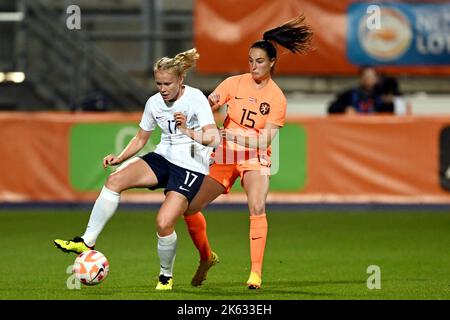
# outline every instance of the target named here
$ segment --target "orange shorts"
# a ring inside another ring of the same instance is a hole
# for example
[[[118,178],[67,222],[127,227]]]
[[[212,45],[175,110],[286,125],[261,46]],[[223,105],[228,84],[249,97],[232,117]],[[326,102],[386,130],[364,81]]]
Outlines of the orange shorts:
[[[270,167],[257,163],[228,164],[220,164],[214,163],[209,167],[210,171],[208,176],[212,178],[224,186],[225,189],[224,194],[229,193],[230,190],[237,178],[240,177],[241,182],[241,186],[243,186],[243,180],[245,171],[259,171],[265,175],[270,175]]]

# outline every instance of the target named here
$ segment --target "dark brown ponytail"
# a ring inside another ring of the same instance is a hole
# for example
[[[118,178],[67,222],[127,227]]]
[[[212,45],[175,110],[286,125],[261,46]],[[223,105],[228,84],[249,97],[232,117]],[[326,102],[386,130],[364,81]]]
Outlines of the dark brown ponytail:
[[[250,48],[260,48],[265,50],[269,58],[272,59],[277,57],[276,47],[272,44],[275,43],[284,47],[294,53],[304,54],[310,50],[313,33],[311,27],[305,23],[305,16],[302,14],[273,29],[266,31],[263,35],[263,40],[256,41]]]

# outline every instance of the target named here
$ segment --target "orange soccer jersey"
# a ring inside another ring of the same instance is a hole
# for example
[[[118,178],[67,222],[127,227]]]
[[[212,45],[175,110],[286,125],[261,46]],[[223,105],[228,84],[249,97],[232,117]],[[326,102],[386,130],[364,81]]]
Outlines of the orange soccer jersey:
[[[220,98],[219,105],[227,104],[227,116],[224,123],[225,128],[235,134],[242,136],[252,137],[257,139],[259,131],[265,127],[266,123],[270,123],[282,127],[285,121],[287,104],[284,94],[274,81],[270,79],[267,85],[260,89],[256,88],[254,81],[250,73],[229,77],[220,84],[214,92],[219,94]],[[258,159],[257,155],[262,153],[260,150],[251,150],[247,148],[230,141],[225,141],[222,146],[216,149],[216,163],[243,163],[253,159]],[[266,154],[270,155],[270,147],[268,151]]]
[[[227,104],[227,116],[224,122],[225,129],[237,135],[257,139],[260,131],[268,123],[283,127],[285,120],[287,104],[284,94],[271,78],[265,88],[257,89],[251,75],[247,74],[229,77],[218,86],[214,92],[219,94],[220,98],[219,105]],[[240,176],[242,185],[245,171],[257,170],[264,174],[270,175],[270,147],[266,150],[258,150],[244,147],[231,141],[223,141],[221,145],[215,149],[214,164],[210,166],[209,176],[217,181],[225,187],[225,193],[229,192],[236,179]]]

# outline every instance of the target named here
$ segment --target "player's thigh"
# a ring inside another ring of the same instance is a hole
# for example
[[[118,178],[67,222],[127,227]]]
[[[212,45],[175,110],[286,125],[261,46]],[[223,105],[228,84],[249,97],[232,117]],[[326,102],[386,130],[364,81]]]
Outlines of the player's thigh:
[[[192,214],[203,209],[207,205],[214,200],[225,191],[225,187],[214,179],[208,176],[206,176],[203,181],[201,186],[199,190],[193,199],[190,203],[188,208],[185,214],[186,215]]]
[[[263,174],[259,171],[255,170],[256,171],[245,171],[243,175],[243,187],[246,193],[248,201],[249,210],[251,215],[257,214],[261,214],[265,212],[265,206],[267,197],[269,190],[269,185],[270,175]]]
[[[113,173],[109,176],[107,181],[106,186],[114,191],[119,192],[128,189],[138,187],[151,187],[157,185],[158,181],[157,177],[153,171],[145,161],[138,157],[128,161],[121,166]]]
[[[188,201],[186,197],[180,193],[174,191],[170,191],[166,193],[166,197],[159,210],[156,219],[157,223],[158,231],[163,230],[174,227],[178,218],[185,212],[188,207]]]

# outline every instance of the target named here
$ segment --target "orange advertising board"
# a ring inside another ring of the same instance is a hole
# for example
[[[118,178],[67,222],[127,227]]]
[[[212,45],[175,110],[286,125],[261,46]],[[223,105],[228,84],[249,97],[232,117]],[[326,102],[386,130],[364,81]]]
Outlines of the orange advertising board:
[[[249,47],[253,42],[262,38],[264,32],[279,25],[301,13],[305,15],[307,21],[314,30],[313,51],[303,56],[295,55],[284,49],[279,47],[280,58],[276,66],[276,73],[288,75],[354,75],[360,66],[369,64],[376,66],[383,72],[394,74],[429,75],[450,75],[450,46],[448,13],[450,9],[449,1],[360,1],[342,0],[338,1],[316,0],[249,0],[245,1],[197,0],[195,4],[195,45],[202,56],[198,64],[198,71],[205,74],[232,74],[248,71],[247,61]]]
[[[272,150],[279,162],[271,180],[268,202],[356,202],[411,203],[450,203],[450,117],[396,116],[334,116],[330,117],[312,117],[290,118],[279,134],[279,145]],[[0,203],[7,202],[45,201],[60,202],[94,201],[110,171],[102,169],[102,159],[107,154],[120,152],[137,131],[141,113],[25,113],[1,112],[0,117],[0,149],[2,169],[0,173]],[[123,201],[158,202],[164,198],[162,192],[151,192],[145,189],[125,191],[122,197]],[[246,201],[237,182],[233,193],[220,197],[219,201]],[[145,152],[151,151],[161,138],[154,132]]]

